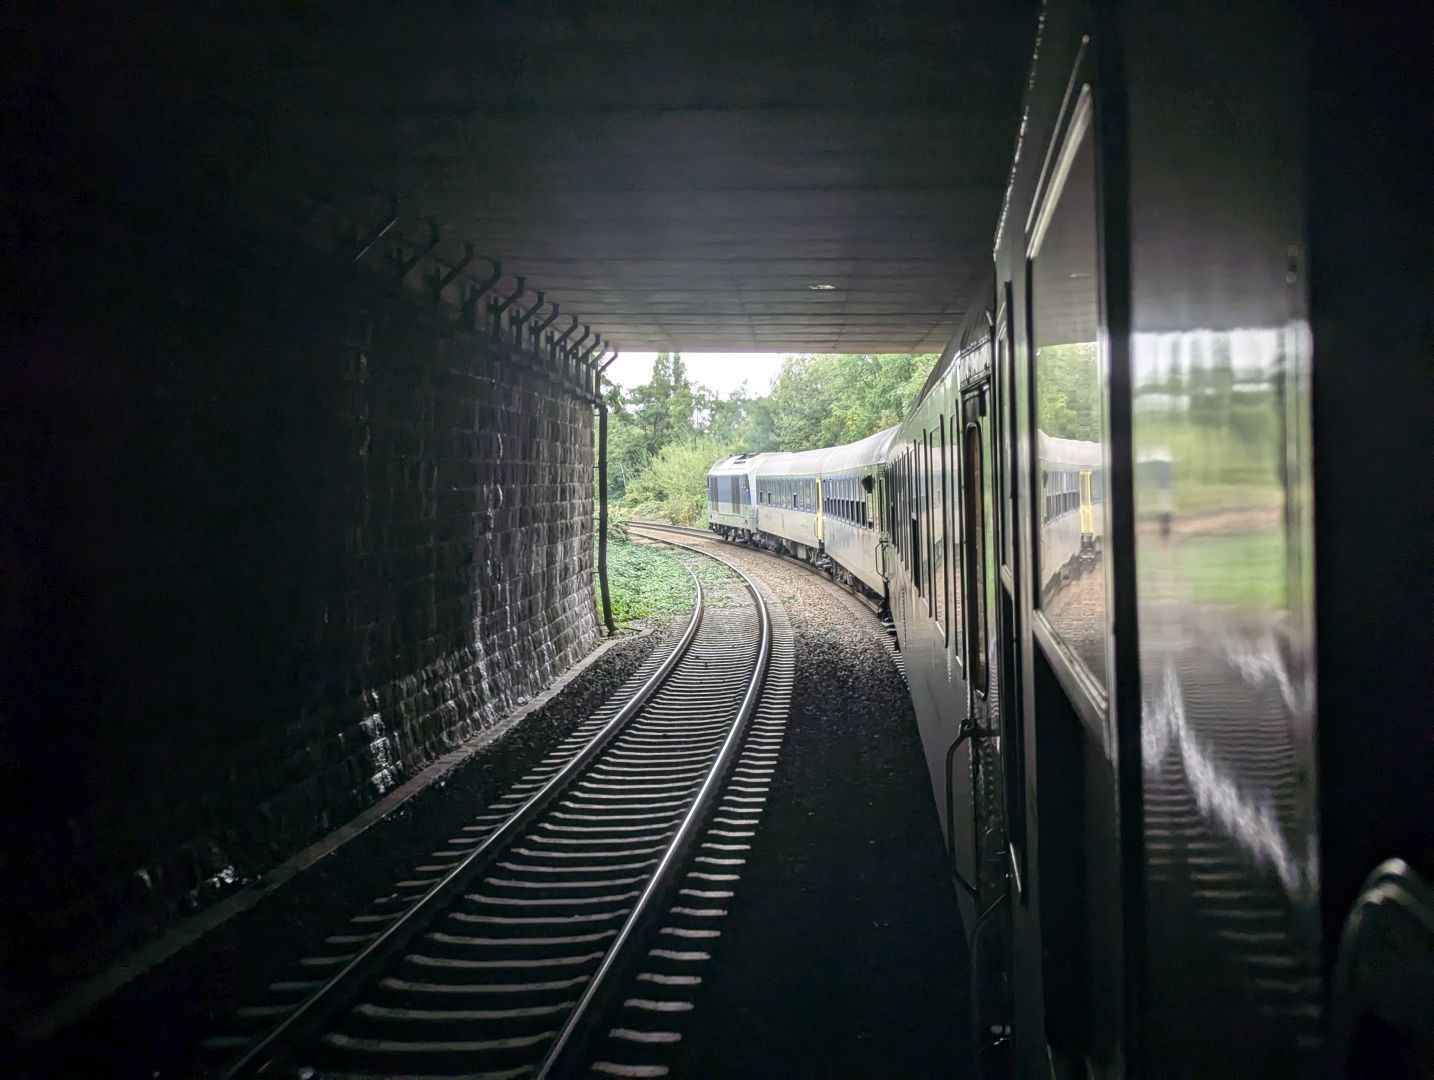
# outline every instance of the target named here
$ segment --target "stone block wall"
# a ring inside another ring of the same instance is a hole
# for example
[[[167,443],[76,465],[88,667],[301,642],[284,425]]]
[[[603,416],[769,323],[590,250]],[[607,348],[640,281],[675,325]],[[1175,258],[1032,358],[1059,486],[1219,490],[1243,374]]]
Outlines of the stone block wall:
[[[189,205],[166,191],[149,206],[98,193],[26,240],[24,287],[12,297],[13,332],[0,343],[5,389],[0,408],[0,791],[4,791],[0,966],[29,992],[71,980],[268,867],[372,802],[434,756],[493,721],[586,653],[597,635],[592,589],[593,407],[514,353],[456,328],[435,303],[383,286],[376,275],[230,216],[216,200]]]

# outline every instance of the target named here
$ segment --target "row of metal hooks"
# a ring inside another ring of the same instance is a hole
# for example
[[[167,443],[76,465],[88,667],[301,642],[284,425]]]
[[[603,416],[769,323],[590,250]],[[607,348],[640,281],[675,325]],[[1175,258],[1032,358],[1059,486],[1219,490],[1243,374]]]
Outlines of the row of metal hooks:
[[[458,300],[458,317],[461,328],[487,337],[493,344],[513,346],[550,374],[594,401],[601,399],[601,375],[619,355],[617,350],[574,315],[561,331],[555,326],[561,314],[560,304],[547,301],[543,290],[533,290],[530,297],[524,275],[512,275],[510,289],[499,289],[506,275],[501,261],[475,255],[473,243],[464,242],[462,255],[449,266],[437,259],[434,254],[442,241],[442,226],[430,220],[426,238],[409,246],[397,245],[383,256],[390,285],[400,288],[427,259],[434,265],[422,274],[422,281],[435,304],[442,301],[445,291],[463,279]],[[399,223],[401,206],[397,196],[386,196],[384,214],[374,224],[338,233],[334,239],[355,264],[361,263]],[[479,280],[467,275],[471,266],[479,260],[488,264],[488,273]],[[333,206],[327,199],[314,199],[308,217],[324,206]]]

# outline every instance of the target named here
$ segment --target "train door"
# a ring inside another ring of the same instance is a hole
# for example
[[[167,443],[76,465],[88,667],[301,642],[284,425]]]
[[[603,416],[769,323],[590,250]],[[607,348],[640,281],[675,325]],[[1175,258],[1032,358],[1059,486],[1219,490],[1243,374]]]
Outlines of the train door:
[[[996,578],[997,554],[995,468],[993,434],[992,385],[988,377],[963,392],[953,440],[960,447],[964,614],[964,664],[967,676],[967,713],[969,717],[972,849],[971,880],[978,906],[970,930],[973,1006],[977,1037],[985,1047],[1004,1041],[1008,1028],[1009,939],[1007,909],[1008,861],[999,722],[999,665],[993,635],[997,597]]]
[[[1025,744],[1021,702],[1019,600],[1019,561],[1016,556],[1015,405],[1010,324],[1010,284],[1000,290],[993,329],[994,350],[989,409],[982,416],[979,395],[967,395],[975,407],[967,410],[981,432],[967,456],[984,466],[981,487],[990,492],[990,516],[984,524],[991,551],[989,581],[984,584],[992,605],[983,613],[989,625],[987,698],[978,739],[983,740],[981,762],[989,768],[986,787],[988,818],[981,831],[989,891],[972,934],[973,998],[982,1063],[999,1075],[1005,1075],[1005,1059],[1010,1050],[1013,1005],[1012,905],[1023,902],[1025,891]]]
[[[883,582],[883,591],[886,595],[888,616],[890,616],[890,601],[888,584],[891,574],[892,523],[896,520],[890,500],[891,486],[889,476],[890,465],[873,473],[871,477],[873,497],[868,513],[876,522],[876,565]]]
[[[994,522],[998,545],[996,633],[997,638],[996,721],[999,732],[1008,861],[1014,898],[1019,902],[1025,894],[1026,822],[1026,778],[1021,671],[1022,659],[1019,589],[1021,574],[1017,548],[1018,530],[1015,372],[1010,330],[1010,283],[1002,288],[995,328],[995,439],[997,456],[995,486],[999,509]]]
[[[1101,1076],[1120,1075],[1128,1058],[1126,951],[1127,891],[1134,886],[1124,860],[1134,840],[1126,825],[1116,768],[1133,769],[1138,784],[1141,748],[1118,756],[1113,701],[1118,674],[1130,678],[1131,665],[1115,666],[1115,582],[1132,568],[1109,563],[1106,471],[1113,453],[1110,414],[1112,336],[1104,331],[1102,217],[1090,60],[1081,53],[1032,204],[1025,246],[1024,399],[1022,462],[1029,498],[1023,501],[1022,542],[1031,546],[1020,600],[1029,655],[1022,658],[1029,699],[1023,703],[1029,738],[1031,815],[1023,878],[1031,896],[1021,919],[1039,934],[1039,1009],[1023,1000],[1022,1016],[1040,1017],[1043,1031],[1017,1030],[1022,1057],[1044,1036],[1043,1054],[1066,1068]],[[1138,708],[1139,690],[1125,695],[1126,708]]]

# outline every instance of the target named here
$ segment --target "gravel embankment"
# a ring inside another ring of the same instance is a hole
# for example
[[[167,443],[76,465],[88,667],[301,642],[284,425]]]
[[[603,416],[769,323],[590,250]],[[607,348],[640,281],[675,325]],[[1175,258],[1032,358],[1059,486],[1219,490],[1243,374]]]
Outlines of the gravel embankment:
[[[325,951],[322,938],[343,929],[345,920],[410,873],[439,842],[458,832],[625,682],[666,632],[659,631],[617,643],[552,699],[375,824],[240,915],[235,916],[163,964],[135,979],[76,1027],[62,1034],[28,1070],[34,1075],[146,1077],[199,1076],[193,1053],[199,1040],[221,1032],[235,1006],[261,1002],[271,981],[292,978],[297,958]]]
[[[716,549],[768,584],[794,623],[797,662],[793,710],[763,820],[710,966],[706,964],[689,1031],[672,1055],[673,1076],[943,1077],[968,1075],[970,1058],[966,949],[955,890],[948,872],[927,773],[906,687],[884,645],[878,621],[856,602],[811,573],[753,552],[726,546]]]

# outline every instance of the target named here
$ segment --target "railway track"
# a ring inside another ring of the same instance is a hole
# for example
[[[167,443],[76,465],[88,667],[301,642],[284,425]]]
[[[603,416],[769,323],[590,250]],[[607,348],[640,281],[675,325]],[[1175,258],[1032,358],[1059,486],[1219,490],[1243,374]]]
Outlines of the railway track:
[[[841,590],[851,599],[859,603],[880,621],[886,633],[885,646],[902,678],[906,678],[905,659],[896,643],[896,631],[889,615],[883,612],[883,605],[864,592],[840,580],[812,564],[787,553],[756,545],[736,544],[708,530],[656,522],[629,520],[624,525],[639,530],[691,536],[715,544],[733,544],[741,549],[760,553],[816,576]]]
[[[748,550],[757,551],[816,575],[841,589],[873,613],[879,616],[881,605],[870,596],[806,561],[786,553],[761,546],[737,544],[708,530],[656,522],[632,520],[625,523],[627,527],[689,535],[720,544],[733,544]]]
[[[694,575],[698,602],[672,650],[646,661],[637,692],[598,711],[498,802],[342,932],[326,939],[331,953],[303,958],[299,978],[270,987],[277,999],[239,1012],[235,1024],[253,1029],[209,1040],[209,1050],[240,1055],[220,1072],[229,1077],[300,1074],[356,1076],[443,1075],[507,1077],[566,1075],[597,1040],[628,1029],[601,1026],[640,949],[655,937],[656,922],[699,907],[682,896],[704,894],[679,878],[709,818],[745,801],[723,788],[742,782],[741,772],[769,753],[772,723],[785,721],[762,696],[773,654],[773,619],[759,590],[740,570],[705,552],[726,569],[705,585]],[[790,656],[778,654],[779,682],[790,682]],[[743,744],[755,715],[757,735]],[[637,975],[661,983],[665,975]]]

